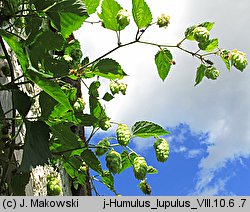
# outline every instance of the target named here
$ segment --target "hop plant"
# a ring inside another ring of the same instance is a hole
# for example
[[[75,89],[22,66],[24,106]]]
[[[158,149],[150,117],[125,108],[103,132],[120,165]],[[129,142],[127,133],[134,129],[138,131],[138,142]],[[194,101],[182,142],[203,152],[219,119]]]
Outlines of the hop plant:
[[[205,27],[196,27],[193,32],[194,36],[194,38],[197,42],[202,43],[203,43],[209,40],[210,33],[209,32]]]
[[[169,155],[169,147],[168,143],[165,139],[161,138],[160,138],[154,143],[154,147],[157,159],[160,162],[164,162],[168,159]]]
[[[170,21],[170,16],[168,15],[162,14],[158,17],[157,21],[157,25],[161,28],[162,27],[166,28],[169,24],[170,22],[169,19]]]
[[[146,195],[150,195],[151,193],[151,189],[150,185],[145,181],[147,180],[142,180],[139,184],[140,190]]]
[[[112,81],[109,85],[110,90],[113,95],[119,93],[120,89],[119,88],[119,84],[116,82]]]
[[[110,118],[104,118],[100,120],[99,125],[102,130],[107,131],[111,126],[110,122]]]
[[[112,149],[113,150],[110,150],[107,154],[105,159],[106,161],[106,165],[110,172],[112,172],[114,174],[118,173],[120,170],[122,166],[121,161],[121,155],[119,153]]]
[[[118,143],[122,146],[126,146],[128,145],[130,141],[132,136],[130,131],[128,125],[123,124],[119,124],[117,129],[116,132]]]
[[[105,154],[108,150],[110,145],[110,141],[109,143],[108,138],[107,140],[106,138],[98,142],[97,146],[98,146],[100,147],[96,148],[95,152],[97,156],[101,156]]]
[[[116,16],[118,24],[122,27],[120,28],[124,28],[129,25],[130,21],[129,16],[130,18],[130,15],[126,9],[121,9],[117,14],[117,16]]]
[[[147,169],[148,167],[144,157],[136,157],[134,160],[134,174],[135,178],[139,179],[137,180],[142,180],[146,177],[147,171]]]
[[[82,98],[77,98],[76,102],[74,103],[73,108],[74,108],[76,112],[80,112],[84,110],[86,104]]]
[[[216,80],[220,74],[220,71],[218,70],[214,67],[208,67],[205,72],[205,76],[209,79]]]
[[[127,84],[123,83],[120,83],[118,87],[120,92],[124,95],[126,94]]]
[[[49,175],[47,177],[47,195],[50,196],[57,196],[61,194],[62,193],[62,189],[61,188],[60,183],[57,177],[53,177]]]
[[[236,67],[238,69],[242,71],[245,69],[248,63],[246,56],[246,54],[240,51],[236,50],[232,50],[231,53],[231,61],[232,65]]]

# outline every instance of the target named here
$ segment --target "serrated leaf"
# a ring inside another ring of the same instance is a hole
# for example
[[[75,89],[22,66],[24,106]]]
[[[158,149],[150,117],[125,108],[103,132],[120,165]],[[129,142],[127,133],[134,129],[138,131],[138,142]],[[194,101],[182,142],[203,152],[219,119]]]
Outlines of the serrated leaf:
[[[206,41],[208,42],[200,43],[198,44],[199,48],[204,51],[208,52],[212,52],[214,49],[218,48],[218,39],[216,38],[217,39],[213,39]]]
[[[87,11],[89,15],[95,13],[98,6],[99,6],[100,0],[84,0],[84,4],[86,5],[87,9]]]
[[[82,152],[81,157],[86,164],[92,169],[97,172],[101,174],[102,173],[102,169],[101,164],[99,160],[96,156],[90,149],[87,149]]]
[[[105,110],[98,99],[94,97],[90,96],[89,98],[90,108],[90,112],[92,116],[99,120],[105,118],[106,116],[106,114]]]
[[[126,169],[132,166],[133,166],[133,163],[134,159],[138,156],[136,154],[132,152],[131,153],[127,153],[129,152],[125,150],[121,153],[122,163],[122,167],[119,171],[119,173],[123,172]]]
[[[147,4],[144,0],[133,0],[132,3],[133,6],[132,11],[133,17],[136,24],[139,29],[147,27],[152,21],[152,15],[150,9]]]
[[[14,89],[12,93],[13,97],[13,100],[14,106],[18,111],[21,116],[25,117],[28,113],[31,107],[32,103],[31,97],[28,96],[28,95],[21,91],[17,89],[15,89],[15,91]]]
[[[98,119],[95,117],[89,114],[84,114],[81,116],[82,118],[81,124],[84,126],[93,126],[98,123]]]
[[[115,97],[113,95],[107,92],[106,92],[102,99],[106,101],[110,101]]]
[[[108,187],[107,188],[111,190],[112,191],[114,191],[114,178],[112,174],[107,170],[104,170],[102,174],[101,173],[101,178],[104,185]]]
[[[87,11],[83,1],[79,0],[69,0],[65,1],[61,1],[55,2],[47,8],[43,10],[50,18],[59,31],[61,32],[64,38],[66,38],[74,31],[80,28],[80,27],[83,23],[88,17]]]
[[[165,135],[170,133],[164,129],[159,125],[152,122],[146,121],[138,121],[132,126],[132,130],[133,136],[138,137],[147,138],[153,136],[160,136]]]
[[[11,181],[11,186],[13,190],[14,194],[14,196],[23,196],[27,195],[25,193],[25,188],[26,186],[29,182],[30,177],[30,173],[28,172],[26,173],[17,173],[13,175],[12,174]]]
[[[189,40],[194,40],[194,32],[193,34],[194,29],[198,26],[197,25],[193,25],[195,26],[188,27],[185,32],[185,38]]]
[[[82,142],[81,138],[74,133],[72,131],[70,128],[71,124],[67,124],[61,123],[63,124],[58,124],[50,127],[54,139],[50,141],[52,142],[51,143],[50,148],[52,152],[58,152],[65,151],[78,148],[84,147],[83,140]]]
[[[66,171],[72,179],[78,178],[76,177],[80,174],[78,172],[79,168],[82,166],[82,163],[78,158],[74,157],[69,157],[65,158],[65,159],[63,163],[63,165]]]
[[[216,22],[204,22],[198,25],[199,26],[204,27],[209,31],[212,29],[215,23]]]
[[[51,157],[51,153],[49,149],[49,127],[44,122],[38,121],[35,122],[25,121],[26,132],[25,137],[23,155],[20,167],[20,171],[25,172],[29,172],[34,167],[38,165],[43,165],[49,161],[47,160]]]
[[[197,69],[195,82],[195,86],[199,84],[202,80],[205,75],[206,67],[204,64],[201,64]]]
[[[20,64],[25,75],[27,74],[28,60],[28,59],[25,53],[21,43],[19,42],[15,36],[1,29],[0,30],[0,36],[4,37],[3,38],[14,52],[16,55]]]
[[[158,52],[155,56],[155,63],[157,67],[158,71],[158,73],[160,77],[163,81],[165,80],[170,70],[172,64],[172,60],[173,58],[171,53],[168,49],[164,49],[159,51]]]
[[[93,71],[93,72],[95,75],[103,77],[109,79],[113,79],[113,80],[117,79],[121,79],[125,76],[127,76],[128,75],[124,72],[119,63],[112,59],[110,59],[106,58],[106,59],[101,60],[96,64],[92,67]]]
[[[119,3],[118,3],[114,0],[103,0],[101,7],[102,9],[101,15],[100,13],[99,16],[103,23],[104,27],[111,30],[116,31],[122,30],[124,28],[121,28],[117,21],[117,17],[116,19],[117,14],[122,8]]]
[[[59,51],[62,50],[64,43],[65,45],[65,40],[61,34],[58,34],[51,31],[43,31],[45,32],[40,32],[38,36],[37,35],[36,39],[34,43],[33,42],[30,49],[34,48],[39,51],[39,50],[41,51],[45,49],[48,50],[55,50]]]
[[[30,66],[28,67],[29,73],[29,79],[30,79],[46,92],[48,94],[60,103],[66,108],[69,110],[72,110],[72,107],[66,95],[61,89],[59,85],[55,82],[51,80],[45,78],[42,73],[38,72],[34,67]]]

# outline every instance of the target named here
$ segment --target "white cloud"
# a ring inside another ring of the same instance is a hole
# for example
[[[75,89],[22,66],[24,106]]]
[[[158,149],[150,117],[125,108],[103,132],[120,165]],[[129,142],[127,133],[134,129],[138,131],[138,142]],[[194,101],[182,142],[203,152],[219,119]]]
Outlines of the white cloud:
[[[196,191],[194,193],[190,193],[190,195],[210,196],[221,195],[233,195],[233,193],[227,191],[226,187],[226,183],[230,180],[231,177],[227,177],[223,179],[218,179],[214,184],[206,186],[207,187],[202,187],[196,186]]]
[[[196,157],[201,155],[203,153],[202,149],[193,149],[189,151],[188,152],[187,158],[191,158],[189,159],[193,158],[197,158]]]
[[[214,176],[215,171],[225,166],[227,162],[242,157],[250,157],[250,115],[249,111],[250,105],[250,73],[249,67],[243,74],[234,69],[229,73],[222,62],[218,61],[217,68],[221,70],[221,77],[216,81],[206,80],[196,87],[193,86],[195,77],[196,68],[200,63],[189,56],[171,49],[177,63],[171,71],[167,79],[164,83],[159,79],[154,62],[154,56],[158,49],[150,46],[135,45],[117,51],[110,56],[118,61],[129,75],[125,80],[129,85],[126,97],[120,96],[107,104],[107,112],[116,122],[123,122],[131,124],[138,120],[149,120],[157,122],[164,126],[175,126],[182,122],[187,123],[194,132],[209,132],[210,138],[206,157],[201,160],[199,178],[196,187],[198,191],[205,191]],[[193,24],[205,21],[217,21],[212,32],[212,37],[219,37],[221,46],[229,49],[238,48],[250,55],[250,45],[248,41],[250,36],[249,24],[250,20],[247,9],[250,5],[249,0],[243,0],[229,3],[225,0],[218,1],[211,0],[208,5],[206,0],[200,1],[168,0],[164,1],[147,1],[157,15],[165,11],[171,15],[171,26],[164,31],[155,27],[148,31],[143,39],[175,44],[182,38],[185,28]],[[83,45],[83,51],[93,59],[106,52],[116,45],[115,33],[87,24],[84,29],[77,34]],[[134,39],[134,33],[129,30],[125,30],[121,37],[125,40]],[[209,189],[211,194],[218,193],[218,185],[225,185],[219,181],[216,187]]]

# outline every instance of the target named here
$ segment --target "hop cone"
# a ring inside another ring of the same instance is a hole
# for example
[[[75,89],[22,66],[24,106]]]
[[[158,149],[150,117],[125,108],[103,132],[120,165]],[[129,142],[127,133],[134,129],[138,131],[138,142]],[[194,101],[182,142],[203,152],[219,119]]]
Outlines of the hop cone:
[[[140,179],[138,180],[143,180],[145,177],[147,173],[147,169],[148,167],[146,162],[144,158],[145,157],[136,157],[134,160],[134,172],[135,178]]]
[[[127,84],[121,83],[119,85],[119,90],[124,96],[126,94]]]
[[[105,161],[106,159],[106,165],[110,172],[112,172],[114,174],[118,173],[122,166],[121,161],[121,157],[119,153],[114,150],[110,150],[106,156]]]
[[[151,193],[151,189],[150,185],[145,181],[147,180],[142,180],[139,184],[140,190],[146,195],[150,195]]]
[[[130,18],[130,15],[126,9],[121,9],[117,14],[117,18],[116,16],[118,24],[122,27],[120,28],[125,28],[128,24],[129,26],[130,21],[129,16]]]
[[[208,67],[205,72],[205,76],[209,79],[216,80],[218,77],[220,73],[219,70],[218,70],[214,67]]]
[[[47,178],[47,195],[50,196],[57,196],[61,194],[62,193],[62,189],[61,188],[60,183],[57,177],[53,177],[48,175]]]
[[[154,147],[157,159],[160,162],[164,162],[168,159],[169,155],[169,147],[168,143],[165,139],[161,138],[159,139],[154,143]]]
[[[120,89],[119,91],[119,84],[113,81],[109,84],[109,86],[110,90],[113,95],[119,93]]]
[[[101,119],[99,123],[100,128],[105,131],[107,131],[111,126],[110,122],[110,118],[103,118],[105,119]]]
[[[157,21],[157,25],[161,28],[162,27],[166,28],[169,24],[170,23],[169,19],[170,21],[170,16],[163,14],[162,15],[158,17]]]
[[[210,34],[208,30],[204,27],[197,27],[195,28],[193,34],[194,32],[194,39],[198,42],[202,43],[208,41],[209,39]]]
[[[132,136],[128,126],[124,124],[119,124],[117,129],[116,132],[118,143],[122,146],[127,146],[129,143],[131,139],[131,135]]]
[[[237,50],[233,50],[232,52],[231,50],[231,59],[232,65],[236,67],[238,69],[242,71],[245,69],[248,63],[245,53],[241,52]]]
[[[107,152],[110,145],[110,142],[106,139],[102,139],[104,140],[99,141],[97,145],[101,147],[96,148],[95,152],[97,156],[101,156],[105,154]]]

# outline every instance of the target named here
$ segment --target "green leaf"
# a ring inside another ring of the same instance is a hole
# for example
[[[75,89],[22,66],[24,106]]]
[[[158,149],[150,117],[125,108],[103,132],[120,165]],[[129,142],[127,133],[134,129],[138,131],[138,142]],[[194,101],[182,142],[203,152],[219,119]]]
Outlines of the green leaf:
[[[63,161],[63,165],[66,171],[72,179],[74,179],[78,177],[79,176],[79,172],[78,171],[81,166],[82,166],[82,162],[77,158],[73,157],[67,157],[66,160]]]
[[[200,49],[205,51],[207,52],[211,52],[215,49],[218,48],[218,39],[210,39],[212,40],[208,40],[208,41],[203,43],[199,43],[198,45]]]
[[[62,34],[64,38],[66,38],[76,30],[79,29],[88,16],[85,5],[84,4],[82,0],[68,0],[66,1],[62,1],[56,2],[51,6],[50,6],[44,10],[49,17],[57,28]]]
[[[28,95],[21,91],[17,89],[15,91],[14,89],[12,93],[13,97],[13,100],[14,106],[18,111],[21,116],[25,117],[28,113],[31,107],[32,103],[31,97],[28,96]]]
[[[195,82],[195,86],[199,84],[202,80],[205,75],[205,72],[207,68],[204,64],[201,64],[197,69],[196,77]]]
[[[40,49],[44,49],[48,51],[49,50],[56,50],[58,51],[62,50],[65,43],[65,40],[61,34],[55,33],[51,31],[43,31],[45,32],[40,32],[38,36],[36,38],[35,42],[32,44],[31,49],[33,48]]]
[[[16,54],[19,61],[21,65],[23,71],[26,76],[35,83],[47,93],[51,96],[56,100],[62,104],[67,108],[72,109],[70,104],[66,96],[61,89],[58,84],[52,81],[45,78],[43,74],[39,72],[29,64],[28,63],[28,59],[22,47],[15,37],[7,33],[6,33],[2,30],[0,30],[0,33],[8,44]],[[28,70],[27,72],[27,68],[28,66]]]
[[[80,137],[73,133],[70,127],[73,124],[62,124],[64,123],[56,125],[50,127],[51,130],[54,137],[54,140],[52,140],[50,148],[52,152],[59,152],[74,149],[84,147],[85,145]]]
[[[47,160],[51,157],[51,153],[49,149],[49,127],[44,122],[38,121],[35,122],[25,121],[26,131],[24,146],[23,155],[20,167],[20,171],[25,172],[29,172],[34,167],[38,165],[43,165],[49,161]]]
[[[64,165],[64,168],[70,177],[73,179],[76,177],[77,170],[75,170],[75,169],[70,163],[66,162],[62,165]]]
[[[109,79],[113,79],[113,80],[117,79],[121,79],[125,76],[127,76],[128,75],[124,72],[119,63],[112,59],[107,59],[109,58],[101,60],[99,62],[92,67],[93,71],[93,72],[95,75],[103,77]]]
[[[133,7],[132,10],[133,17],[136,24],[139,29],[147,27],[152,21],[152,15],[150,9],[147,4],[144,0],[132,0]]]
[[[13,175],[12,174],[11,181],[11,186],[13,190],[14,194],[14,196],[23,196],[27,195],[25,193],[25,188],[26,186],[29,182],[30,177],[30,173],[28,172],[26,173],[17,173]]]
[[[42,24],[42,20],[41,18],[36,16],[32,17],[33,16],[29,16],[25,17],[25,31],[27,36],[28,34],[28,38],[25,40],[25,44],[28,45],[30,45],[35,39],[39,33],[40,32],[40,28]]]
[[[164,129],[159,125],[148,121],[138,121],[132,126],[132,130],[133,136],[137,137],[146,138],[153,136],[160,136],[165,135],[170,133]]]
[[[128,153],[129,152],[125,150],[121,153],[122,163],[122,167],[119,172],[120,173],[124,171],[126,169],[132,166],[133,166],[133,162],[134,160],[137,156],[134,152]]]
[[[98,100],[97,98],[90,96],[89,99],[90,107],[90,111],[91,115],[99,120],[100,120],[107,117],[106,114],[105,110],[101,104]]]
[[[167,49],[165,47],[165,49],[158,51],[158,52],[155,56],[155,61],[158,71],[158,73],[160,77],[163,81],[165,80],[170,70],[172,64],[172,60],[173,58],[171,52]]]
[[[53,75],[55,77],[59,77],[68,75],[69,69],[68,65],[66,61],[62,59],[56,59],[50,56],[51,55],[48,55],[44,56],[44,62],[43,60],[45,70]]]
[[[25,74],[27,73],[28,61],[28,59],[23,49],[23,47],[20,41],[18,41],[16,37],[13,35],[1,29],[0,30],[0,36],[4,37],[3,38],[14,52],[16,55],[24,73]]]
[[[69,110],[63,105],[59,103],[54,99],[46,93],[44,91],[40,93],[39,98],[39,102],[41,109],[41,115],[40,119],[41,119],[48,122],[46,123],[51,126],[54,125],[58,125],[56,124],[70,122],[76,125],[80,123],[82,117],[80,118],[76,118],[74,112],[70,110]]]
[[[99,6],[100,0],[83,0],[87,8],[87,11],[89,15],[95,13],[98,6]]]
[[[89,87],[89,95],[92,97],[98,98],[99,96],[98,88],[99,88],[101,84],[100,83],[99,81],[93,81]]]
[[[102,181],[105,186],[112,191],[114,191],[114,178],[112,174],[107,170],[104,170],[101,176]]]
[[[93,116],[89,114],[84,114],[83,113],[82,118],[81,124],[84,126],[93,126],[98,123],[98,119]]]
[[[111,30],[116,31],[122,30],[122,29],[118,23],[116,18],[117,14],[122,8],[115,0],[103,0],[102,4],[101,6],[102,10],[101,14],[98,14],[103,23],[104,27]]]
[[[208,31],[212,31],[211,30],[213,27],[215,23],[216,22],[204,22],[200,24],[197,26],[205,27]]]
[[[31,66],[28,67],[29,73],[29,78],[41,88],[48,94],[60,103],[65,106],[68,110],[72,110],[71,104],[70,103],[66,95],[61,89],[59,85],[55,82],[51,80],[45,78],[42,73],[38,72],[36,69]]]
[[[220,54],[220,56],[222,60],[225,64],[228,70],[230,71],[231,69],[230,58],[229,60],[230,56],[229,58],[230,52],[229,50],[223,50]]]
[[[115,97],[113,95],[107,92],[106,92],[102,99],[106,101],[110,101]]]
[[[102,169],[101,164],[99,160],[96,156],[90,149],[87,149],[82,152],[81,156],[84,162],[92,169],[97,172],[101,174],[102,173]]]

